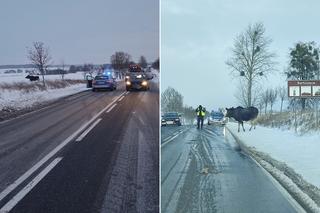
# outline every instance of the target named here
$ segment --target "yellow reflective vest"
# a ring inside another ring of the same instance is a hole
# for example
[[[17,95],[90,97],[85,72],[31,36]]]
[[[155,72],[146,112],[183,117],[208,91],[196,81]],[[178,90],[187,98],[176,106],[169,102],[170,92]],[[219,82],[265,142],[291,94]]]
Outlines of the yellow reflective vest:
[[[202,108],[201,111],[198,107],[197,110],[197,116],[201,116],[204,117],[205,115],[205,108]]]

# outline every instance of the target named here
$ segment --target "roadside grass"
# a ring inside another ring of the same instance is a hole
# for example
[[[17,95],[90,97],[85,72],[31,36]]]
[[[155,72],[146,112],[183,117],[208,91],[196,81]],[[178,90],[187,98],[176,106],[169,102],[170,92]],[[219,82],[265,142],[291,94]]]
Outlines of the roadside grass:
[[[47,80],[45,81],[46,85],[46,87],[44,87],[41,81],[35,82],[22,82],[0,83],[0,90],[15,91],[19,91],[23,93],[29,93],[37,91],[44,91],[50,89],[58,89],[65,88],[69,86],[77,84],[86,83],[86,81],[84,80],[64,79],[66,80]]]
[[[262,126],[263,126],[282,129],[287,130],[292,129],[290,130],[295,130],[295,132],[302,135],[311,132],[320,130],[320,118],[317,125],[317,113],[314,111],[308,110],[304,110],[306,111],[300,111],[295,113],[293,112],[284,112],[280,113],[280,112],[266,114],[258,115],[260,116],[256,119],[256,123]]]

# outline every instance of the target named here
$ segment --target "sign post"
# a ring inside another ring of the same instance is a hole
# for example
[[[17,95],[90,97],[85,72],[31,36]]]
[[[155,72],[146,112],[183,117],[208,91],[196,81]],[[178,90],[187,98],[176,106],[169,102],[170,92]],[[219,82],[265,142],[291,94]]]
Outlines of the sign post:
[[[288,97],[301,98],[309,98],[320,97],[320,80],[309,80],[303,81],[293,80],[289,80],[288,83]]]
[[[317,80],[308,80],[304,81],[292,80],[288,81],[288,97],[297,98],[319,98],[320,96],[320,81],[319,79]],[[318,104],[319,100],[317,100],[316,103],[316,126],[318,126]],[[295,116],[296,118],[296,113]]]

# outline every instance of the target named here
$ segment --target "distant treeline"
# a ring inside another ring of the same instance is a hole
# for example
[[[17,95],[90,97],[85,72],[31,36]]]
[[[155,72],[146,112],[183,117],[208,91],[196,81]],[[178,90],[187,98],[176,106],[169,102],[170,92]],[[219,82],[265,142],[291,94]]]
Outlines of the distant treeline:
[[[72,70],[77,70],[83,68],[87,69],[88,68],[106,67],[111,67],[111,64],[96,65],[92,64],[86,64],[82,65],[65,65],[65,67],[72,67]],[[37,68],[34,65],[30,64],[22,64],[20,65],[0,65],[0,69],[24,69]],[[47,67],[53,67],[57,68],[58,67],[62,67],[62,65],[50,65]],[[82,69],[81,71],[83,71]]]

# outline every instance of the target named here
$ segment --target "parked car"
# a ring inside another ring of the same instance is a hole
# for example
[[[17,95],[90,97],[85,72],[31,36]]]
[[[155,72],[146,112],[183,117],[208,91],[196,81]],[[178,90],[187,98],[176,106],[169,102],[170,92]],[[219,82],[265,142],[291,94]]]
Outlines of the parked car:
[[[223,113],[219,111],[212,111],[209,116],[208,119],[208,125],[214,124],[218,124],[223,125],[226,123],[226,120]]]
[[[115,78],[112,77],[112,75],[97,75],[94,79],[92,83],[92,91],[96,91],[100,89],[103,89],[116,90],[117,84]]]
[[[162,117],[161,122],[161,126],[172,125],[182,126],[181,125],[181,115],[177,112],[166,112],[168,113],[164,113],[164,115]]]

